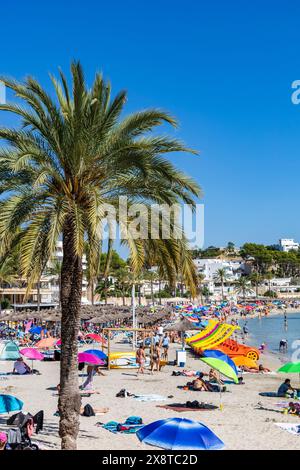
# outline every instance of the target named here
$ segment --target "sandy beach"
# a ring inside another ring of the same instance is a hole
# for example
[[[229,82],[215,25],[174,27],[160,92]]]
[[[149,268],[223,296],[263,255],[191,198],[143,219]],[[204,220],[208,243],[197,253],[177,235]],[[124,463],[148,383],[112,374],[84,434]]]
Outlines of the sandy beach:
[[[109,412],[105,415],[80,418],[80,431],[78,441],[78,449],[103,449],[107,450],[124,449],[149,449],[149,447],[139,442],[136,435],[114,434],[95,425],[98,421],[105,423],[111,420],[122,422],[131,415],[141,416],[145,424],[162,418],[173,417],[186,417],[200,421],[209,426],[224,442],[227,449],[299,449],[300,444],[299,437],[291,434],[274,425],[275,422],[299,423],[299,418],[283,414],[276,403],[289,400],[260,396],[258,392],[274,392],[286,376],[281,374],[244,374],[245,385],[227,384],[227,391],[222,394],[222,409],[199,411],[190,411],[179,413],[157,407],[157,405],[176,403],[184,403],[188,400],[204,401],[220,406],[220,393],[184,391],[176,387],[186,383],[190,378],[171,376],[172,371],[179,368],[167,365],[161,372],[138,377],[135,369],[105,371],[106,377],[96,376],[94,380],[94,388],[101,393],[82,398],[82,404],[90,403],[93,407],[109,407]],[[59,362],[36,362],[35,367],[39,369],[42,375],[24,376],[0,375],[0,392],[14,395],[24,401],[24,410],[33,413],[43,409],[45,414],[44,430],[32,440],[45,449],[59,449],[58,424],[59,418],[53,415],[56,410],[57,398],[55,387],[59,381]],[[116,394],[123,388],[133,394],[158,394],[166,397],[167,401],[151,402],[140,402],[132,397],[117,398]],[[260,362],[275,371],[281,363],[275,354],[262,354]],[[207,371],[207,367],[188,352],[187,369]],[[1,373],[11,372],[13,363],[1,361],[0,366]],[[6,421],[8,416],[0,415],[0,430],[7,430]],[[169,360],[175,359],[175,350],[179,346],[175,344],[171,348]],[[291,376],[293,384],[298,385],[298,376]],[[259,402],[264,409],[256,409]],[[79,377],[80,383],[85,378]]]

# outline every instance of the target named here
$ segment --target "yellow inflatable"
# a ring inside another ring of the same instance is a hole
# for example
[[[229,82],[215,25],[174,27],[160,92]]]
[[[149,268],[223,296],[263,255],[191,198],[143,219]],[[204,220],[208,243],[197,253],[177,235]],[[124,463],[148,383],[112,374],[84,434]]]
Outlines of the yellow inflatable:
[[[139,366],[136,362],[136,353],[133,351],[126,352],[122,351],[124,352],[114,352],[109,354],[110,366],[111,369],[128,368],[139,368]],[[146,358],[145,367],[149,367],[150,365],[150,360],[147,356]]]

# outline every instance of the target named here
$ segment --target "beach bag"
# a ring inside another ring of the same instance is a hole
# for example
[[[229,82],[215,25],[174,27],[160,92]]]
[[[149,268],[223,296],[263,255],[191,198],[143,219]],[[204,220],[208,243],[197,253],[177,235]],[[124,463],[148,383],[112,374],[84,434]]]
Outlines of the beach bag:
[[[131,416],[127,418],[124,424],[127,425],[138,425],[143,424],[142,418],[138,416]]]
[[[89,417],[94,416],[95,416],[95,413],[91,405],[90,404],[86,404],[84,407],[83,416]]]
[[[121,389],[116,395],[116,397],[124,397],[122,398],[126,397],[126,389]]]
[[[9,429],[7,439],[7,443],[12,447],[13,447],[21,443],[22,441],[22,436],[21,431],[18,427],[17,429]]]

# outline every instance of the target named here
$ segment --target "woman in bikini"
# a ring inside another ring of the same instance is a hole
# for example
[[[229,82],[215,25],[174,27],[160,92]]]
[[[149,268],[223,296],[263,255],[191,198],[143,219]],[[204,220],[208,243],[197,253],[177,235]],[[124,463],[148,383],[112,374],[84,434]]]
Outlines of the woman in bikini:
[[[159,371],[160,367],[160,360],[161,354],[159,342],[157,342],[154,347],[153,350],[151,358],[151,373],[153,373],[154,369],[155,364],[156,366],[156,370]]]
[[[144,346],[142,343],[136,352],[136,362],[139,366],[139,368],[137,374],[142,373],[140,374],[144,374],[144,367],[146,358],[145,355]]]

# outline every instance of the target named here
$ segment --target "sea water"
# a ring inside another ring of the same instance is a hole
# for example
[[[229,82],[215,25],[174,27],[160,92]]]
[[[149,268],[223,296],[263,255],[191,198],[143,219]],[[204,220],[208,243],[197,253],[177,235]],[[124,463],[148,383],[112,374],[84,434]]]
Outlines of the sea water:
[[[279,344],[281,339],[286,339],[288,342],[288,348],[287,353],[281,355],[289,357],[294,353],[297,348],[298,352],[298,360],[300,361],[300,312],[296,312],[294,313],[290,313],[286,315],[286,322],[284,319],[284,313],[272,316],[264,316],[260,318],[256,318],[245,320],[240,320],[239,324],[242,329],[245,324],[249,332],[247,338],[247,344],[250,344],[258,348],[262,343],[266,343],[267,350],[279,353]],[[299,341],[298,345],[296,341]]]

